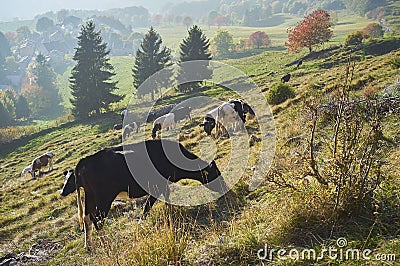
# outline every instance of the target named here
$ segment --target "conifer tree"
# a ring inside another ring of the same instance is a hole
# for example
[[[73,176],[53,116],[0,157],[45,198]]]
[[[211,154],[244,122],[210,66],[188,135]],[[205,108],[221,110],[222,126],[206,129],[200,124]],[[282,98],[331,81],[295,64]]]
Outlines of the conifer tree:
[[[154,94],[160,89],[157,83],[153,85],[156,85],[151,87],[147,86],[139,87],[146,79],[155,73],[167,66],[171,65],[171,59],[170,50],[164,46],[162,46],[162,39],[158,33],[151,27],[144,37],[141,44],[140,49],[138,49],[136,53],[135,62],[134,66],[132,70],[134,82],[132,83],[137,90],[137,95],[140,97],[147,94],[151,93],[151,99],[154,100]]]
[[[103,42],[100,31],[96,31],[94,21],[88,21],[81,29],[80,35],[78,37],[78,46],[73,57],[77,63],[72,70],[70,81],[70,86],[73,98],[70,100],[73,106],[73,114],[78,118],[84,118],[94,114],[100,114],[102,110],[107,110],[110,103],[121,101],[121,97],[111,92],[116,89],[116,83],[110,79],[115,75],[113,66],[109,62],[109,56],[110,50],[107,49],[107,44]]]
[[[180,63],[196,60],[202,60],[202,61],[184,68],[181,66],[178,75],[178,80],[180,84],[177,89],[182,92],[185,92],[198,89],[200,87],[200,83],[206,78],[211,77],[212,71],[208,69],[208,61],[212,59],[209,49],[210,43],[208,39],[202,31],[197,25],[193,25],[188,31],[188,35],[183,41],[180,45]],[[189,77],[196,80],[196,81],[186,83],[182,84],[182,81],[185,80],[185,77]]]

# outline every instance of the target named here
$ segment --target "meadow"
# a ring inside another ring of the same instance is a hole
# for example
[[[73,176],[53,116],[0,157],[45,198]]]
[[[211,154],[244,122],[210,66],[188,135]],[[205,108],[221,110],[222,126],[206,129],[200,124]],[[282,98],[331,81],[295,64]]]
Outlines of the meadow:
[[[353,217],[342,216],[337,220],[332,214],[329,198],[335,187],[326,188],[313,180],[309,183],[300,174],[303,163],[301,156],[307,153],[310,129],[310,118],[305,110],[309,101],[334,94],[345,76],[347,59],[351,55],[355,64],[354,75],[350,85],[352,97],[363,97],[369,88],[378,93],[389,85],[398,83],[400,69],[392,68],[391,59],[400,57],[400,39],[382,39],[380,45],[377,41],[369,41],[357,49],[342,47],[316,53],[297,68],[285,65],[307,54],[290,54],[284,49],[265,48],[248,57],[226,59],[221,62],[237,68],[250,77],[260,89],[263,98],[271,87],[279,82],[283,74],[292,73],[290,84],[297,96],[272,107],[276,128],[275,159],[269,172],[253,171],[258,161],[258,152],[265,147],[258,143],[249,149],[251,156],[243,163],[245,170],[241,179],[226,196],[205,205],[185,207],[167,205],[162,202],[156,203],[148,218],[139,224],[134,217],[140,210],[140,203],[124,202],[114,205],[104,227],[108,243],[102,244],[97,233],[93,233],[96,247],[93,253],[86,252],[83,245],[85,236],[78,227],[76,197],[72,195],[62,198],[59,193],[64,181],[62,172],[75,166],[80,159],[101,149],[121,143],[121,132],[112,130],[112,125],[120,122],[119,111],[131,100],[133,92],[131,72],[133,57],[113,57],[111,61],[115,68],[119,95],[126,95],[124,101],[111,112],[86,121],[68,121],[1,146],[0,159],[0,255],[24,253],[37,256],[35,265],[266,265],[257,256],[258,251],[268,245],[275,248],[297,249],[313,248],[319,251],[335,244],[338,238],[346,238],[350,248],[371,249],[375,253],[399,255],[400,247],[398,232],[400,220],[400,179],[398,114],[384,118],[382,133],[394,144],[385,148],[383,154],[385,178],[376,192],[378,210]],[[203,146],[214,145],[216,164],[224,168],[231,156],[231,139],[208,139],[199,126],[203,117],[199,111],[192,121],[184,122],[178,137],[183,145],[198,155],[206,153]],[[21,171],[34,157],[48,151],[55,152],[54,170],[35,180],[20,176]],[[335,38],[326,47],[340,44],[347,34],[364,27],[369,21],[343,14],[334,30]],[[231,91],[212,86],[208,89],[192,95],[173,93],[163,99],[162,104],[171,104],[193,96],[207,96],[225,100],[235,96]],[[186,27],[157,27],[167,46],[177,51],[179,42],[186,36]],[[295,261],[274,259],[275,265],[364,265],[365,261],[345,261],[327,258],[318,262],[307,260]],[[261,28],[272,38],[274,46],[282,46],[286,37],[286,27],[296,24],[296,19],[289,18],[279,27]],[[240,39],[259,29],[241,27],[222,27]],[[255,191],[249,190],[249,181],[256,173],[263,182]],[[134,135],[131,141],[150,138],[149,130],[152,125],[146,124],[146,130]],[[262,138],[257,129],[258,123],[255,118],[246,124],[249,132]],[[68,72],[59,80],[63,87],[63,99],[68,99]],[[218,27],[202,26],[207,36],[213,36]],[[138,114],[146,109],[138,103],[144,100],[133,98]],[[329,126],[321,130],[323,136],[329,136]],[[369,261],[368,265],[381,265],[381,261]],[[389,266],[400,262],[397,256],[395,261],[387,261]],[[184,185],[197,185],[189,181],[183,181]],[[386,45],[387,49],[377,49]]]

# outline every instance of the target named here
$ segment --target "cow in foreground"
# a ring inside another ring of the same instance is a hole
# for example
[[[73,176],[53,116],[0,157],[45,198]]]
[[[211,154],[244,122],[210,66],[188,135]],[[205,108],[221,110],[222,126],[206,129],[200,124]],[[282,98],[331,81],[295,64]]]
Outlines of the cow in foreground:
[[[65,182],[60,195],[66,196],[77,190],[79,220],[81,225],[83,220],[85,232],[85,246],[89,251],[92,247],[91,234],[93,224],[97,231],[102,229],[102,222],[107,215],[114,199],[123,192],[131,198],[138,198],[148,195],[143,212],[144,217],[159,197],[163,195],[167,202],[169,197],[169,188],[166,184],[188,178],[199,181],[213,191],[224,193],[228,191],[228,187],[222,178],[217,179],[221,174],[214,161],[208,163],[200,159],[177,142],[168,140],[150,140],[143,142],[104,149],[79,161],[75,170],[65,171]],[[196,165],[198,170],[189,170],[185,167],[176,167],[176,160],[180,163]],[[81,200],[79,187],[84,189],[84,209]],[[163,182],[156,178],[155,172],[159,173]],[[173,158],[175,163],[171,162],[167,154]],[[128,165],[126,159],[133,163]],[[147,188],[143,190],[143,182]]]
[[[39,173],[39,177],[41,174],[41,168],[48,165],[49,166],[48,171],[52,170],[53,168],[53,164],[52,162],[54,155],[52,152],[48,152],[34,159],[30,165],[24,168],[24,169],[21,174],[21,176],[23,176],[27,173],[30,173],[32,177],[32,179],[35,179],[35,172],[38,171]]]

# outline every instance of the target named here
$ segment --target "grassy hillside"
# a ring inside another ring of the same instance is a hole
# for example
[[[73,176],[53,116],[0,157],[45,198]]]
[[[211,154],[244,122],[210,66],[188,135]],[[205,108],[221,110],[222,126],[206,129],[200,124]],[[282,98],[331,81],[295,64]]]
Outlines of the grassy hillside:
[[[240,69],[250,76],[265,93],[280,80],[282,74],[291,72],[292,77],[289,83],[297,96],[273,107],[277,131],[277,140],[275,161],[270,173],[260,173],[265,180],[257,190],[249,192],[247,183],[253,172],[252,167],[257,161],[256,152],[260,148],[258,144],[254,147],[243,178],[228,195],[215,202],[196,207],[178,207],[157,203],[147,219],[139,225],[134,217],[138,209],[132,204],[114,206],[106,222],[105,229],[109,242],[104,246],[100,243],[98,234],[94,233],[96,248],[95,253],[87,253],[83,247],[83,235],[78,228],[76,200],[74,195],[63,198],[58,194],[63,183],[62,170],[75,167],[78,160],[102,148],[120,143],[120,131],[112,131],[112,125],[119,122],[119,115],[110,113],[88,121],[69,123],[2,146],[0,152],[0,255],[24,252],[39,256],[35,264],[141,265],[263,265],[257,257],[257,251],[267,244],[273,247],[292,248],[314,248],[318,250],[333,245],[338,237],[345,237],[353,248],[371,248],[374,252],[399,254],[400,244],[398,233],[400,222],[400,210],[398,206],[400,191],[399,141],[398,116],[388,116],[383,126],[384,136],[394,143],[386,149],[383,156],[386,163],[383,169],[387,175],[376,195],[379,212],[338,220],[330,216],[330,206],[325,200],[332,193],[315,183],[308,185],[299,175],[300,162],[299,153],[304,151],[308,137],[307,117],[305,113],[305,103],[315,95],[329,95],[344,75],[346,61],[351,54],[356,66],[351,87],[353,96],[363,97],[368,89],[380,91],[399,78],[399,69],[393,68],[391,62],[395,58],[400,58],[399,39],[367,43],[361,48],[352,50],[338,48],[328,51],[317,52],[306,59],[300,68],[285,65],[306,54],[289,54],[285,51],[266,51],[261,54],[237,60],[233,59],[224,62]],[[202,118],[197,116],[193,121],[184,124],[179,140],[188,148],[200,156],[204,144],[214,143],[202,133],[198,125]],[[33,158],[47,151],[52,151],[56,154],[54,170],[35,180],[20,176],[21,170],[30,163]],[[129,94],[131,58],[120,57],[113,60],[121,86],[120,94]],[[221,139],[216,142],[216,161],[218,166],[224,168],[230,156],[230,139]],[[201,94],[225,99],[232,97],[232,93],[214,87]],[[275,259],[276,263],[282,265],[309,265],[310,261],[296,262]],[[165,99],[165,104],[182,100],[185,95],[178,95]],[[257,121],[251,120],[247,125],[251,133],[256,133]],[[320,265],[344,263],[337,260],[323,260]],[[134,139],[149,138],[149,133],[141,131]],[[364,261],[346,261],[346,265],[363,265]],[[371,265],[381,265],[375,261]]]

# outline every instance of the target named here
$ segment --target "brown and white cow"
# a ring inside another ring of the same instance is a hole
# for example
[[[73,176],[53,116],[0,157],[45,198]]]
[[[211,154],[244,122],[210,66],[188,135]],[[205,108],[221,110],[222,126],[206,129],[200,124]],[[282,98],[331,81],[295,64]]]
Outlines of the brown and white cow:
[[[48,171],[52,170],[53,168],[53,164],[52,162],[54,155],[52,152],[48,152],[34,159],[30,165],[25,168],[24,169],[21,173],[21,176],[23,176],[27,173],[30,173],[32,177],[32,179],[35,179],[35,172],[38,171],[39,171],[39,177],[41,174],[41,168],[48,165],[49,166]]]

